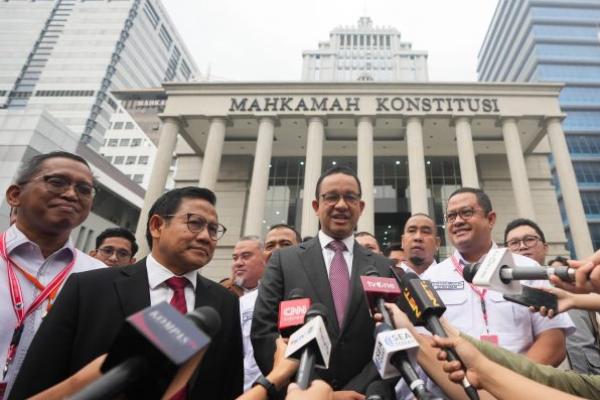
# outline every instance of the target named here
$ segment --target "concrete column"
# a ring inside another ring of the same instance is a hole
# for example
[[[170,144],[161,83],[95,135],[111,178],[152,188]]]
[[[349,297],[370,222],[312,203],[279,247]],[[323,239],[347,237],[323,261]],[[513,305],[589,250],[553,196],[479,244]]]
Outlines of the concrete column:
[[[262,222],[264,218],[265,205],[268,186],[269,170],[271,159],[274,135],[274,118],[264,117],[259,119],[258,133],[249,196],[247,204],[244,235],[261,235]]]
[[[177,118],[167,117],[164,121],[160,134],[157,150],[148,186],[140,214],[136,231],[136,238],[139,248],[136,258],[140,259],[146,256],[149,252],[149,247],[146,240],[146,229],[149,210],[157,199],[163,194],[169,172],[172,159],[176,144],[179,126]]]
[[[366,231],[374,234],[375,227],[374,218],[374,174],[373,127],[373,120],[369,117],[360,117],[358,121],[357,132],[357,176],[361,182],[362,190],[362,199],[366,203],[362,214],[358,221],[358,231]]]
[[[569,222],[570,231],[577,258],[580,259],[591,255],[594,251],[592,241],[575,175],[568,148],[559,118],[548,118],[546,125],[547,133],[551,148],[560,185],[560,189]]]
[[[409,167],[409,188],[411,209],[411,213],[428,213],[427,188],[425,166],[422,126],[421,118],[416,117],[411,117],[407,119],[406,132],[407,151]]]
[[[302,237],[307,236],[315,236],[318,231],[318,219],[312,207],[312,202],[316,188],[317,181],[321,173],[322,165],[322,158],[324,139],[324,126],[322,118],[318,117],[311,117],[308,122],[306,151],[302,213],[301,233]]]
[[[455,122],[456,138],[462,185],[464,187],[468,187],[479,188],[479,184],[474,149],[471,126],[469,118],[465,117],[458,117]]]
[[[213,118],[210,122],[209,132],[203,159],[199,182],[199,186],[202,187],[207,188],[214,191],[218,177],[222,155],[223,146],[225,137],[226,122],[224,118]]]
[[[522,218],[527,218],[535,220],[535,215],[532,196],[520,139],[517,123],[514,118],[504,118],[502,121],[502,129],[506,150],[511,181],[517,209],[518,216]]]

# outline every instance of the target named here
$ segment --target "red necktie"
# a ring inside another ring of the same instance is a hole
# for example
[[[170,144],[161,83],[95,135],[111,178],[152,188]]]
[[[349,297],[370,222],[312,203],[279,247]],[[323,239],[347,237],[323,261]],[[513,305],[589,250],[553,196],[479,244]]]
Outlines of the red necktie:
[[[334,302],[337,318],[340,330],[342,329],[344,320],[346,307],[350,293],[350,278],[348,268],[343,253],[347,249],[344,243],[335,239],[326,246],[331,249],[335,252],[335,253],[330,266],[329,273],[329,278],[332,295]]]
[[[174,276],[165,281],[166,285],[174,291],[174,293],[171,299],[170,304],[180,312],[183,314],[187,314],[187,306],[185,296],[185,287],[190,283],[187,279],[183,277]],[[170,400],[187,400],[187,385],[186,385],[174,395],[172,396]]]

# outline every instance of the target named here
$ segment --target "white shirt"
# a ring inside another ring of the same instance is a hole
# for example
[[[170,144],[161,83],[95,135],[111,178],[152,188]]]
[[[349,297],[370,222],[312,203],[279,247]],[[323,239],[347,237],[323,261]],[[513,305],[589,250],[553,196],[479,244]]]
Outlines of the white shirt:
[[[322,250],[322,252],[325,263],[327,274],[328,276],[330,269],[331,263],[335,254],[334,250],[327,248],[328,244],[336,239],[332,238],[321,230],[318,233],[318,237]],[[353,235],[352,235],[340,241],[346,245],[346,249],[343,253],[344,258],[346,262],[349,274],[350,277],[352,270],[353,254],[354,242],[355,240]]]
[[[104,263],[76,249],[70,239],[62,247],[47,258],[44,257],[38,245],[27,238],[16,226],[13,225],[6,230],[6,241],[7,253],[12,261],[32,275],[42,284],[46,285],[75,258],[75,263],[70,273],[80,272],[107,267]],[[0,369],[4,368],[9,345],[17,322],[10,295],[7,274],[7,265],[0,256]],[[7,387],[5,398],[7,398],[12,385],[21,366],[34,335],[39,327],[46,312],[48,301],[45,301],[26,318],[20,342],[6,377]],[[19,281],[26,309],[39,294],[39,290],[20,272],[16,270],[16,275]]]
[[[244,356],[244,391],[249,390],[254,382],[261,376],[261,372],[256,363],[253,353],[253,348],[250,336],[254,308],[258,293],[257,287],[253,290],[248,292],[239,299],[240,305],[240,314]]]
[[[177,275],[162,265],[149,253],[146,260],[148,279],[150,290],[150,301],[152,306],[164,302],[170,303],[175,291],[166,285],[166,280]],[[195,290],[197,282],[198,270],[194,270],[180,276],[185,277],[191,284],[185,287],[184,292],[188,312],[194,310],[195,306]]]

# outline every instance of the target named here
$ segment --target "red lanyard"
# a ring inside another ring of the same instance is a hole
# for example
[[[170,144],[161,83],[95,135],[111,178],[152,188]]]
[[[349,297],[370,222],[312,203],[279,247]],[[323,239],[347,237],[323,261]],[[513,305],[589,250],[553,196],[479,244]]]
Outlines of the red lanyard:
[[[47,299],[49,300],[47,311],[50,309],[51,303],[59,289],[71,271],[76,261],[76,254],[73,255],[73,260],[58,273],[47,286],[42,285],[36,278],[14,263],[8,255],[6,244],[6,234],[5,232],[0,235],[0,256],[6,263],[9,287],[13,309],[16,315],[17,321],[9,347],[3,374],[3,380],[8,372],[8,367],[13,360],[20,340],[26,318],[30,315]],[[17,269],[20,272],[41,291],[29,306],[25,309],[23,296],[20,284],[16,274]]]
[[[487,289],[480,289],[473,285],[474,284],[469,283],[470,288],[479,296],[483,317],[484,322],[487,333],[489,334],[488,315],[485,301],[485,297],[487,293]],[[464,268],[456,258],[455,255],[451,256],[451,260],[457,273],[462,277]]]

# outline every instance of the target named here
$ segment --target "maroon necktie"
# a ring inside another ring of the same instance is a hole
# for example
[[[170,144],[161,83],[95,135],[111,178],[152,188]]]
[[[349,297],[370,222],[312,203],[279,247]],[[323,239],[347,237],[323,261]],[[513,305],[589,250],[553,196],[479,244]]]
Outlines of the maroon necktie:
[[[343,253],[347,249],[344,243],[335,239],[326,246],[335,252],[329,270],[329,278],[332,295],[334,302],[337,318],[340,330],[342,329],[345,315],[346,306],[349,299],[350,289],[350,278],[348,268]]]
[[[187,314],[187,306],[185,296],[185,287],[190,283],[187,279],[183,277],[174,276],[165,281],[166,285],[173,290],[174,293],[170,301],[170,305],[177,309],[177,310],[183,314]],[[187,385],[186,385],[174,395],[172,396],[170,400],[187,400]]]

